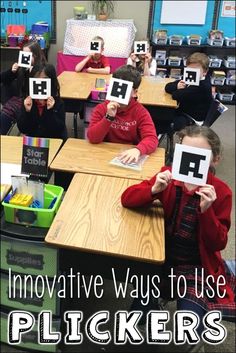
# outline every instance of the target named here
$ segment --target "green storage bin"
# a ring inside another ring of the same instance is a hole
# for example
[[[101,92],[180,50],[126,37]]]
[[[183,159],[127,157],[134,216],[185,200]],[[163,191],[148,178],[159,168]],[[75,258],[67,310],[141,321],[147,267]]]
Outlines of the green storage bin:
[[[22,339],[20,344],[11,346],[15,349],[19,348],[26,349],[30,352],[33,350],[36,350],[42,352],[57,352],[61,351],[59,350],[57,345],[48,344],[40,345],[38,342],[38,323],[36,319],[34,326],[31,331],[28,332],[22,335]],[[1,312],[1,318],[0,316],[1,323],[0,338],[0,342],[8,344],[8,314],[4,312]],[[60,330],[60,321],[59,319],[57,320],[52,320],[52,328],[53,332],[61,331]]]
[[[26,275],[22,274],[11,274],[19,277],[15,277],[15,281],[11,278],[11,288],[9,288],[10,280],[8,275],[1,273],[1,304],[2,306],[11,308],[11,310],[23,310],[28,311],[34,313],[39,313],[44,310],[50,310],[53,315],[60,315],[60,298],[58,298],[57,293],[59,291],[59,287],[56,282],[54,288],[52,297],[50,297],[49,293],[46,286],[46,280],[44,281],[45,285],[44,292],[40,281],[36,284],[37,277],[32,277],[32,284],[30,278],[27,278],[27,285],[25,289],[24,283],[24,279]],[[52,289],[52,284],[50,286]]]
[[[49,228],[57,211],[59,207],[61,202],[64,189],[62,187],[48,184],[45,184],[44,193],[44,208],[35,208],[27,207],[12,205],[3,201],[2,204],[4,208],[5,219],[7,222],[31,226]],[[56,201],[51,209],[48,208],[54,197],[57,197]]]
[[[17,272],[26,274],[39,275],[47,275],[48,277],[52,277],[59,274],[59,250],[48,245],[44,242],[40,241],[35,241],[24,239],[19,239],[7,236],[1,235],[1,270],[8,271],[10,267],[13,272]]]

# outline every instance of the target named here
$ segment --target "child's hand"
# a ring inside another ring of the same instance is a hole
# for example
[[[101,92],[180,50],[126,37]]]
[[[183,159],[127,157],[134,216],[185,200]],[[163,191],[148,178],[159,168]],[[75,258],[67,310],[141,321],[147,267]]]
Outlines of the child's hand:
[[[153,185],[151,190],[152,194],[155,194],[161,192],[166,189],[166,188],[171,181],[172,177],[171,171],[167,170],[166,171],[158,173],[156,176],[156,180],[154,185]]]
[[[130,57],[133,62],[135,62],[137,57],[136,54],[132,53],[131,52]]]
[[[25,97],[24,104],[24,105],[26,112],[30,112],[33,104],[33,101],[31,97],[29,95],[26,99]]]
[[[110,101],[107,105],[107,114],[113,117],[115,117],[116,113],[117,113],[117,109],[120,107],[119,103],[112,101]]]
[[[47,108],[48,110],[52,109],[55,103],[55,101],[53,97],[51,95],[49,98],[48,96],[47,103]]]
[[[150,53],[149,52],[145,54],[145,63],[150,63],[152,61],[152,57]]]
[[[207,184],[203,186],[195,193],[201,196],[200,201],[200,205],[201,213],[205,212],[212,204],[216,199],[217,198],[214,186],[212,185]]]
[[[186,83],[182,80],[180,80],[177,85],[177,89],[184,89],[186,87]]]
[[[14,73],[18,70],[19,66],[18,63],[14,63],[12,66],[12,72]]]
[[[137,162],[140,156],[141,152],[137,148],[134,148],[127,150],[121,153],[118,158],[119,158],[122,163],[126,164],[134,162]]]

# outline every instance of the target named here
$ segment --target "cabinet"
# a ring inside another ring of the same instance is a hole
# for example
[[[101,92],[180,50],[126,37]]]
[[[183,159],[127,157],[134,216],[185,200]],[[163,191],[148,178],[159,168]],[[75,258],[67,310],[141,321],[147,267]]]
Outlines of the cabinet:
[[[227,67],[224,60],[229,56],[235,56],[235,47],[230,46],[226,46],[218,47],[207,45],[190,45],[184,44],[180,46],[178,45],[161,45],[152,43],[152,54],[156,59],[156,52],[160,50],[161,51],[166,51],[166,57],[173,56],[177,56],[183,59],[178,62],[174,63],[168,61],[168,59],[162,62],[157,60],[157,68],[161,70],[162,69],[166,69],[167,76],[170,76],[171,70],[173,68],[181,70],[181,74],[183,74],[184,63],[184,59],[190,55],[195,52],[202,52],[209,56],[216,56],[220,59],[218,65],[212,62],[212,66],[208,69],[211,76],[214,70],[224,71],[227,78],[227,73],[231,70],[235,70],[235,64]],[[235,104],[236,99],[235,96],[235,80],[224,80],[223,84],[218,84],[217,80],[212,82],[213,92],[216,98],[220,100],[226,104]],[[233,99],[224,99],[228,96],[222,96],[221,91],[223,90],[233,93],[228,95]]]
[[[25,334],[21,342],[18,347],[28,349],[31,351],[35,350],[39,350],[37,335],[38,328],[37,323],[37,315],[43,310],[50,310],[53,316],[52,327],[57,332],[60,328],[60,303],[55,291],[51,297],[47,291],[43,291],[42,282],[36,280],[47,276],[51,282],[53,280],[53,276],[58,274],[59,270],[59,250],[55,248],[47,246],[44,241],[48,229],[44,228],[28,227],[7,223],[2,214],[1,221],[1,235],[0,239],[1,245],[1,305],[0,320],[2,329],[0,339],[4,343],[8,343],[7,335],[8,329],[8,314],[13,310],[24,310],[30,312],[35,316],[36,322],[32,330]],[[39,348],[46,352],[57,352],[57,346],[48,344]],[[27,277],[27,285],[24,284]]]

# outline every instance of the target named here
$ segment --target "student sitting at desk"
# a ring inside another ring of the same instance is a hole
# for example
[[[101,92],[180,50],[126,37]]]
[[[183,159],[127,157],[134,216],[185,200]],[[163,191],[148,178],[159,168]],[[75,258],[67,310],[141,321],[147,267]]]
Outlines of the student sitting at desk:
[[[67,136],[65,121],[65,114],[64,103],[60,97],[60,89],[55,69],[53,65],[49,64],[45,64],[40,66],[34,77],[37,78],[51,78],[51,96],[46,99],[33,99],[29,96],[25,97],[20,115],[17,121],[17,125],[20,132],[30,136],[38,137],[57,138],[61,138],[65,140]]]
[[[37,69],[38,65],[47,61],[42,50],[40,46],[37,41],[33,41],[26,42],[23,46],[22,51],[28,52],[32,52],[32,57],[31,68],[27,69],[23,67],[19,67],[17,62],[13,64],[11,68],[5,71],[1,72],[1,102],[3,105],[0,118],[1,124],[0,131],[2,135],[6,135],[11,126],[18,118],[21,109],[22,103],[22,98],[25,94],[28,88],[27,88],[29,77],[33,77]]]
[[[104,50],[104,41],[102,37],[97,36],[93,38],[93,41],[100,41],[101,43],[101,52],[99,53],[90,54],[84,58],[81,62],[76,65],[75,70],[76,72],[85,71],[88,73],[101,74],[110,74],[110,66],[109,59],[103,55],[102,54]]]
[[[91,143],[99,143],[103,141],[117,143],[132,144],[136,146],[121,153],[120,160],[125,163],[137,162],[139,157],[144,154],[150,154],[155,151],[158,145],[158,139],[154,125],[150,115],[146,109],[137,101],[137,91],[141,81],[141,74],[136,69],[129,65],[124,65],[117,69],[113,74],[114,78],[120,79],[133,82],[132,94],[128,105],[122,105],[113,101],[106,101],[103,103],[97,105],[93,110],[87,136]]]
[[[209,65],[209,59],[207,55],[203,53],[196,52],[187,57],[187,67],[192,68],[199,68],[201,77],[199,86],[188,85],[182,80],[178,80],[174,82],[167,83],[165,87],[166,92],[172,94],[172,98],[176,100],[179,104],[174,121],[174,130],[178,131],[188,125],[191,125],[193,122],[192,118],[197,121],[204,121],[211,104],[212,100],[212,94],[210,78],[207,74]]]
[[[150,52],[150,46],[148,41],[148,52],[145,54],[136,54],[133,52],[132,52],[127,60],[127,65],[131,65],[137,69],[142,75],[147,76],[155,76],[156,74],[157,65],[156,61],[152,56]]]
[[[181,288],[178,294],[185,290],[185,295],[177,296],[177,310],[191,311],[197,314],[199,318],[199,324],[197,331],[200,337],[204,329],[203,320],[204,315],[213,310],[218,310],[222,313],[222,317],[231,321],[235,321],[235,261],[224,261],[221,256],[221,250],[225,249],[228,239],[228,233],[230,226],[230,218],[232,206],[232,192],[226,183],[222,181],[214,175],[214,169],[220,160],[221,148],[221,142],[215,132],[207,127],[194,125],[187,127],[179,132],[180,141],[184,145],[212,150],[212,156],[206,184],[201,186],[173,179],[171,167],[163,167],[153,178],[144,181],[137,185],[130,186],[122,195],[122,206],[131,208],[146,207],[152,204],[154,200],[160,200],[164,208],[165,224],[166,261],[163,268],[162,286],[167,298],[174,297],[170,292],[168,275],[173,269],[176,282],[182,277],[186,278],[186,288]],[[182,352],[206,352],[199,347],[203,345],[203,340],[195,347],[190,345],[189,349],[182,348]],[[211,276],[214,295],[209,294],[207,281]],[[223,278],[221,289],[217,285],[219,278]],[[203,287],[204,289],[203,295],[198,295]],[[204,288],[202,283],[205,279]]]

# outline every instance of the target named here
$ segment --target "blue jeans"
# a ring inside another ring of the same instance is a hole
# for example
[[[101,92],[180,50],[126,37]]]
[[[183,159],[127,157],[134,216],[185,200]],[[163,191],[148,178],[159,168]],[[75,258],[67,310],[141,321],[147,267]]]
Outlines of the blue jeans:
[[[203,318],[205,316],[206,312],[202,307],[195,303],[189,300],[185,299],[178,299],[177,302],[177,310],[190,311],[191,311],[198,315],[199,319],[199,325],[197,329],[197,334],[198,332],[199,337],[201,337],[201,333],[204,331]]]

